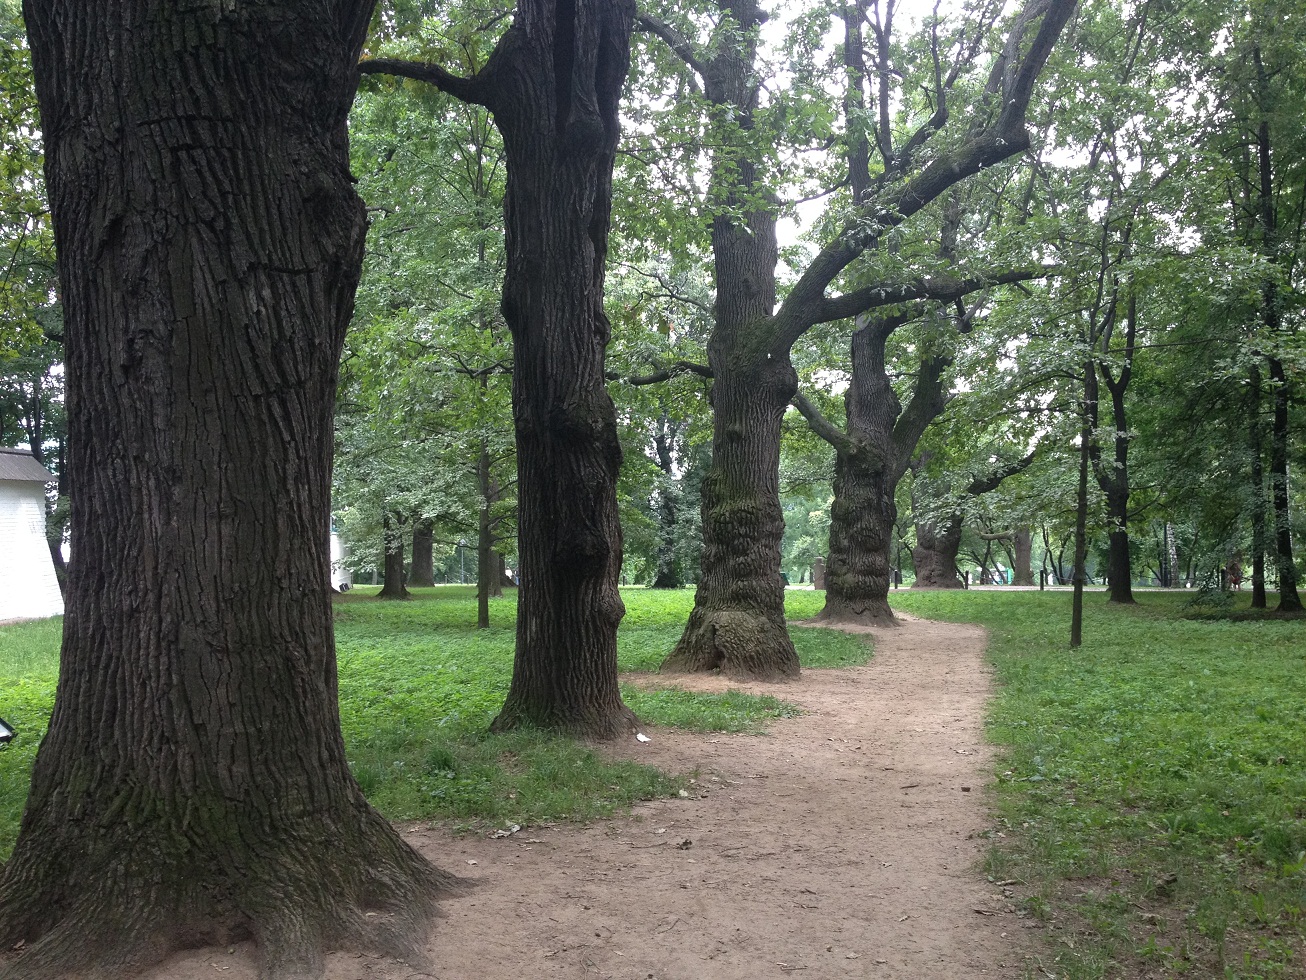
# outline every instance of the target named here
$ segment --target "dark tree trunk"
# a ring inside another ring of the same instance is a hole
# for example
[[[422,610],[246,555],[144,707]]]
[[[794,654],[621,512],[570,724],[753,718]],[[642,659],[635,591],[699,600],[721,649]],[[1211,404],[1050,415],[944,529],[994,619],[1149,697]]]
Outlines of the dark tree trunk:
[[[503,137],[507,166],[505,201],[506,267],[502,311],[514,339],[513,404],[518,464],[520,589],[513,680],[494,730],[530,725],[604,739],[635,731],[639,722],[619,697],[615,635],[624,610],[617,587],[623,553],[615,487],[621,458],[613,404],[605,388],[604,362],[611,329],[603,308],[612,169],[619,132],[618,104],[629,63],[629,45],[635,10],[631,0],[519,0],[514,20],[483,69],[471,78],[458,78],[433,65],[379,59],[362,64],[364,72],[401,75],[429,81],[458,98],[489,108]]]
[[[1100,406],[1098,376],[1100,372],[1110,396],[1111,458],[1104,463],[1102,449],[1095,436],[1089,447],[1091,465],[1098,484],[1105,495],[1109,528],[1107,573],[1110,602],[1132,604],[1132,568],[1128,530],[1128,507],[1130,492],[1128,461],[1129,440],[1125,396],[1131,378],[1136,335],[1137,302],[1131,286],[1126,305],[1124,351],[1124,362],[1117,376],[1113,374],[1104,362],[1095,365],[1092,373],[1085,378],[1085,393],[1092,432],[1097,432]],[[1106,311],[1100,342],[1103,348],[1109,347],[1114,334],[1113,328],[1119,303],[1118,295],[1114,295]]]
[[[495,495],[491,473],[491,459],[487,446],[482,442],[477,469],[481,503],[478,510],[477,567],[477,629],[488,629],[490,624],[489,601],[491,597],[501,595],[499,562],[493,550],[494,543],[491,510]]]
[[[433,522],[427,519],[415,521],[412,538],[412,550],[409,565],[407,584],[414,587],[431,587],[435,586],[433,560]]]
[[[1110,602],[1133,603],[1132,588],[1132,568],[1129,536],[1126,528],[1128,497],[1128,491],[1107,493],[1107,510],[1110,527],[1108,542],[1108,558],[1107,571]]]
[[[892,578],[890,553],[894,543],[897,515],[895,492],[924,429],[945,407],[942,375],[949,361],[936,357],[923,362],[908,406],[904,411],[890,381],[884,352],[892,331],[909,319],[909,314],[894,318],[862,319],[851,340],[852,379],[844,398],[848,428],[846,436],[813,415],[813,408],[801,399],[798,405],[816,432],[836,447],[836,458],[826,582],[827,600],[817,620],[895,626],[897,622],[887,601]]]
[[[102,5],[62,0],[29,0],[25,8],[46,140],[46,167],[65,314],[73,549],[56,706],[35,764],[20,836],[0,879],[0,949],[26,943],[26,951],[4,974],[10,980],[130,976],[176,948],[251,936],[259,942],[267,980],[321,976],[324,950],[345,947],[418,957],[444,879],[369,807],[349,772],[340,733],[329,591],[329,491],[336,368],[361,264],[366,219],[347,172],[346,124],[370,2],[186,5],[144,0]]]
[[[387,517],[384,523],[384,536],[385,540],[383,560],[384,585],[375,598],[388,600],[399,599],[408,599],[410,595],[405,585],[404,563],[404,543],[401,530],[395,527],[391,519]]]
[[[1033,541],[1032,530],[1026,527],[1017,529],[1014,533],[1013,540],[1013,577],[1012,584],[1018,586],[1034,586],[1034,580],[1032,566],[1032,547]]]
[[[1075,650],[1082,645],[1083,627],[1083,594],[1086,577],[1088,496],[1088,478],[1093,430],[1092,413],[1087,396],[1088,391],[1096,386],[1096,365],[1091,359],[1084,364],[1085,391],[1086,397],[1080,411],[1081,419],[1078,481],[1077,485],[1074,564],[1072,574],[1073,583],[1072,616],[1070,632],[1070,647]]]
[[[1250,465],[1252,549],[1252,585],[1251,608],[1267,609],[1267,596],[1265,576],[1266,519],[1263,452],[1263,435],[1261,413],[1261,372],[1258,364],[1253,363],[1249,370],[1249,397],[1250,403],[1248,411]]]
[[[1270,380],[1274,386],[1270,457],[1270,477],[1275,529],[1276,558],[1280,600],[1277,608],[1281,611],[1302,611],[1303,607],[1297,588],[1297,574],[1293,554],[1291,518],[1289,506],[1288,450],[1289,434],[1289,385],[1281,359],[1268,358]]]
[[[934,522],[916,523],[917,544],[912,550],[912,558],[915,568],[916,578],[913,588],[922,589],[956,589],[964,587],[957,566],[957,558],[960,548],[963,518],[961,513],[957,512],[950,516],[941,526]]]
[[[664,415],[654,442],[657,458],[657,464],[663,475],[658,487],[657,509],[660,539],[656,559],[656,568],[652,587],[675,589],[684,586],[684,580],[676,551],[676,526],[679,509],[679,489],[674,477],[674,460],[672,452],[675,430],[668,418]]]

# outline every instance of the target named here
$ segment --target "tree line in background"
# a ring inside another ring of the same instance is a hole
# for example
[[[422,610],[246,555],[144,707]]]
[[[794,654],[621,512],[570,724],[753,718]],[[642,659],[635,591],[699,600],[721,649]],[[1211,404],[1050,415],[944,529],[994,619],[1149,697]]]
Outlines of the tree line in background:
[[[1169,585],[1247,574],[1255,605],[1300,611],[1292,533],[1300,467],[1301,249],[1306,210],[1302,16],[1288,3],[972,1],[930,11],[870,0],[771,9],[751,0],[666,4],[384,0],[284,0],[241,11],[138,0],[115,22],[63,0],[28,0],[25,27],[12,0],[0,0],[4,17],[0,307],[6,322],[0,428],[58,472],[51,551],[73,530],[59,707],[38,761],[24,831],[2,878],[0,942],[41,938],[12,975],[37,978],[143,962],[215,923],[210,939],[255,929],[274,978],[320,973],[322,950],[340,944],[411,954],[446,879],[416,858],[361,800],[340,752],[324,548],[328,521],[385,572],[385,599],[434,580],[437,558],[473,547],[482,621],[510,563],[521,578],[513,684],[494,727],[537,726],[602,738],[636,730],[615,682],[620,581],[697,588],[694,611],[665,668],[779,680],[799,671],[783,613],[783,574],[825,560],[826,621],[892,624],[886,593],[910,559],[917,586],[958,587],[960,563],[1029,585],[1040,572],[1081,588],[1092,565],[1124,603],[1141,577]]]

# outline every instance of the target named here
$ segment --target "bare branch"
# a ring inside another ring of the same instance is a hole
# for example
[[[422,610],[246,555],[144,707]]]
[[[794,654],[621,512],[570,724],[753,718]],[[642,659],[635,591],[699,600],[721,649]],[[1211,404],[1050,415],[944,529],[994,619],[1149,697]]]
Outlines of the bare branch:
[[[358,69],[361,74],[378,74],[409,78],[429,83],[462,101],[489,107],[490,86],[486,82],[486,69],[470,77],[456,76],[435,64],[380,58],[359,62]]]
[[[846,455],[853,455],[857,450],[857,445],[848,435],[832,423],[799,391],[794,395],[793,404],[806,419],[812,432],[835,448],[836,452]]]
[[[706,78],[706,66],[697,56],[690,41],[676,29],[652,14],[640,12],[636,19],[637,26],[645,31],[658,37],[666,43],[677,56],[692,70],[702,78]]]

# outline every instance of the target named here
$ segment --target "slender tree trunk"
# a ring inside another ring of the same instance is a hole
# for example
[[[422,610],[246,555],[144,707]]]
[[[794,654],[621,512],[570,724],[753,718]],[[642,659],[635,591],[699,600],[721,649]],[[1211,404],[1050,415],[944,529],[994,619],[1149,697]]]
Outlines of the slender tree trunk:
[[[360,270],[366,222],[348,175],[346,121],[371,4],[289,2],[235,5],[29,0],[25,8],[46,141],[46,166],[65,315],[73,549],[56,706],[37,757],[19,841],[0,875],[0,949],[26,948],[4,973],[7,980],[131,976],[177,948],[253,936],[259,943],[266,980],[319,977],[327,948],[365,949],[418,958],[443,879],[368,805],[348,769],[340,733],[329,591],[329,489],[337,364]]]
[[[493,495],[490,454],[486,445],[482,443],[477,469],[481,503],[478,509],[477,571],[478,629],[488,629],[490,624],[489,609],[489,598],[501,594],[499,564],[493,550],[493,531],[491,517]]]
[[[387,516],[384,520],[384,543],[383,564],[384,584],[376,599],[406,599],[410,597],[405,585],[404,543],[401,530],[395,526],[391,518]]]
[[[660,539],[657,554],[653,588],[681,588],[684,583],[681,567],[676,551],[676,526],[679,509],[679,489],[674,477],[674,459],[672,453],[672,444],[676,433],[664,414],[654,441],[658,466],[663,475],[657,490],[657,509]]]
[[[1091,359],[1084,365],[1086,397],[1085,403],[1081,410],[1081,421],[1078,482],[1077,486],[1074,564],[1072,575],[1073,579],[1072,617],[1070,633],[1070,646],[1073,650],[1082,646],[1083,626],[1083,595],[1086,576],[1088,496],[1088,473],[1090,466],[1090,448],[1093,428],[1087,394],[1095,386],[1096,366]]]
[[[519,560],[521,576],[513,680],[494,730],[533,725],[604,739],[635,731],[639,722],[619,697],[616,661],[616,630],[625,611],[617,587],[623,555],[615,487],[621,460],[614,407],[605,387],[604,364],[611,329],[603,308],[612,169],[619,132],[618,103],[628,67],[634,4],[620,0],[584,0],[555,4],[546,0],[520,0],[513,26],[497,50],[486,99],[503,136],[507,162],[505,213],[507,264],[502,311],[514,338],[513,402],[519,474]]]
[[[1289,385],[1281,359],[1272,356],[1268,359],[1270,379],[1273,385],[1273,415],[1270,454],[1270,474],[1275,530],[1276,560],[1280,600],[1277,608],[1281,611],[1302,612],[1303,606],[1297,587],[1297,576],[1293,553],[1291,517],[1289,506],[1288,451],[1289,433]]]
[[[1266,519],[1261,408],[1261,373],[1259,364],[1254,362],[1249,369],[1249,395],[1250,403],[1248,411],[1250,465],[1252,548],[1252,586],[1251,607],[1257,609],[1267,609],[1267,596],[1265,575]]]
[[[410,558],[407,585],[415,587],[430,587],[435,586],[433,562],[433,522],[428,519],[422,519],[415,522],[413,530],[411,560]]]

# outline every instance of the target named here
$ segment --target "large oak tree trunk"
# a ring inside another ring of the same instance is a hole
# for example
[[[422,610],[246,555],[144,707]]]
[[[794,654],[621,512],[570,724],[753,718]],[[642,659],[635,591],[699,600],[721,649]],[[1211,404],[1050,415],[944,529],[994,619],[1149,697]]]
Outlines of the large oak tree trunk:
[[[1033,538],[1032,529],[1026,527],[1016,529],[1013,536],[1013,573],[1012,584],[1018,586],[1034,586],[1034,581],[1032,566],[1032,552]]]
[[[836,458],[826,583],[826,601],[817,621],[871,625],[896,625],[897,621],[887,602],[892,577],[890,555],[897,515],[894,494],[896,483],[881,461],[868,459],[864,453],[838,453]]]
[[[516,656],[510,691],[494,726],[497,731],[528,724],[602,738],[634,732],[638,721],[621,700],[617,683],[616,630],[625,610],[617,588],[623,554],[615,486],[621,459],[613,405],[605,386],[605,352],[611,331],[603,307],[612,168],[619,133],[618,102],[628,66],[634,4],[609,0],[577,0],[573,3],[521,0],[514,23],[498,50],[487,101],[504,138],[507,163],[505,207],[507,263],[502,310],[514,340],[513,400],[519,476],[519,594]]]
[[[719,373],[712,390],[714,413],[714,453],[711,468],[702,483],[703,555],[693,611],[679,643],[661,667],[665,671],[719,671],[730,676],[774,681],[798,675],[800,667],[784,618],[784,588],[780,573],[780,548],[784,525],[778,494],[778,478],[781,418],[796,389],[796,375],[787,360],[771,359],[747,373],[737,369],[724,377]],[[714,365],[720,345],[710,352]]]
[[[408,573],[407,584],[414,587],[431,587],[435,586],[433,559],[434,528],[431,519],[419,519],[414,524],[412,538],[412,548]]]
[[[912,588],[927,589],[955,589],[964,587],[957,566],[957,558],[960,549],[963,519],[961,513],[954,513],[941,524],[933,521],[916,524],[917,545],[911,549],[916,578]]]
[[[329,499],[333,408],[338,359],[361,264],[366,219],[347,170],[346,124],[370,2],[286,2],[235,5],[29,0],[26,11],[46,141],[46,167],[65,310],[73,549],[56,706],[37,759],[19,840],[0,880],[0,948],[28,944],[6,980],[128,976],[178,947],[254,936],[269,980],[320,976],[324,949],[350,947],[416,956],[444,881],[366,802],[348,769],[340,732],[329,594]]]
[[[376,598],[388,600],[397,599],[408,599],[410,595],[405,585],[405,549],[401,530],[397,528],[391,518],[387,517],[384,522],[384,544],[383,561],[384,583]]]

